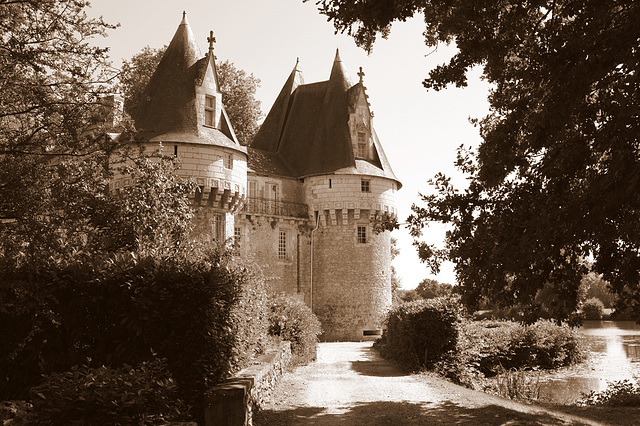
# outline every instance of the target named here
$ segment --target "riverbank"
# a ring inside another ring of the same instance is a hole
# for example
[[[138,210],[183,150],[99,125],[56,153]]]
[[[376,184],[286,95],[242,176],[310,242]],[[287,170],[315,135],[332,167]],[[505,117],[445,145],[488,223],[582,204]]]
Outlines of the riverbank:
[[[539,402],[537,405],[548,410],[561,413],[578,418],[586,419],[600,424],[622,426],[637,426],[640,422],[640,408],[636,407],[607,407],[593,406],[581,407]]]

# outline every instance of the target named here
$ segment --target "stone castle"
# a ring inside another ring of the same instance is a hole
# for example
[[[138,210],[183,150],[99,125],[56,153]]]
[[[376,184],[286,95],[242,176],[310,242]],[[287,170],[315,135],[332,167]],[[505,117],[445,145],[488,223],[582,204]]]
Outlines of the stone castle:
[[[223,105],[213,51],[213,37],[209,37],[209,52],[202,56],[185,16],[182,21],[146,89],[142,105],[133,116],[142,145],[151,150],[162,144],[164,151],[179,157],[181,164],[180,174],[194,179],[200,187],[193,200],[197,213],[198,232],[207,239],[218,241],[235,238],[241,255],[260,265],[273,292],[292,295],[302,300],[316,313],[323,325],[323,340],[366,340],[381,335],[381,317],[391,305],[391,261],[389,232],[373,233],[369,218],[380,213],[396,214],[396,192],[402,185],[393,173],[372,125],[372,117],[362,77],[357,84],[350,82],[337,51],[328,81],[304,84],[297,62],[250,146],[239,145]],[[128,182],[117,176],[111,184],[115,190]]]

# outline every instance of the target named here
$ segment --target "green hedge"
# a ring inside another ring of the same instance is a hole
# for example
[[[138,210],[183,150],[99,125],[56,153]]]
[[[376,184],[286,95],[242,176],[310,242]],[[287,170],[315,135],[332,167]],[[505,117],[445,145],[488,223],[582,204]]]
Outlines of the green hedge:
[[[459,326],[463,316],[462,308],[455,298],[435,298],[427,300],[421,300],[405,303],[392,309],[388,314],[386,320],[386,329],[383,336],[381,348],[384,356],[393,359],[411,369],[417,369],[424,366],[430,366],[439,361],[449,352],[456,348],[459,332]]]
[[[133,424],[165,424],[169,421],[187,420],[187,406],[177,397],[177,387],[161,359],[143,363],[138,368],[122,367],[117,369],[105,367],[95,368],[83,367],[73,367],[70,372],[46,374],[42,383],[31,390],[33,408],[28,415],[27,424],[85,424],[98,425]]]
[[[584,356],[577,331],[572,328],[560,325],[548,320],[540,320],[530,325],[507,321],[478,321],[465,323],[463,327],[464,337],[460,340],[466,342],[459,347],[456,353],[456,361],[463,363],[470,364],[487,376],[493,376],[504,369],[519,368],[532,368],[536,367],[550,369],[573,364],[582,360]]]
[[[316,359],[318,338],[322,331],[320,322],[308,306],[299,300],[284,295],[273,298],[270,305],[269,328],[269,333],[280,338],[291,342],[292,354],[294,358],[294,363],[307,363]]]
[[[266,295],[262,278],[251,269],[231,258],[228,253],[196,247],[163,258],[123,255],[77,264],[57,270],[42,271],[37,280],[1,280],[0,319],[0,399],[24,398],[29,388],[39,383],[42,374],[67,371],[91,358],[96,365],[105,365],[117,368],[126,364],[135,366],[159,356],[166,359],[167,367],[178,385],[179,395],[199,413],[205,389],[245,366],[253,355],[263,350],[268,327]]]

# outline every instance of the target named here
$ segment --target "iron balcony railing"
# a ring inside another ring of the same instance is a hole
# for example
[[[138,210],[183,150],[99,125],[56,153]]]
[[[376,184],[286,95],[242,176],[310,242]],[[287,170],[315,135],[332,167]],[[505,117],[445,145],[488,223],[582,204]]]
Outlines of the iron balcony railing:
[[[299,217],[308,217],[308,208],[307,204],[279,201],[262,198],[247,197],[242,210],[246,213],[282,216]]]

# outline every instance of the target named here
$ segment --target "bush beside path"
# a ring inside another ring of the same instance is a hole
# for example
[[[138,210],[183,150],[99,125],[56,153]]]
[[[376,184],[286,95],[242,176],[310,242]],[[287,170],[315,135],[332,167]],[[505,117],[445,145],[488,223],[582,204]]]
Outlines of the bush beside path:
[[[268,403],[264,405],[254,419],[255,425],[294,425],[305,424],[324,425],[345,424],[354,425],[405,424],[542,425],[596,425],[605,424],[555,410],[534,405],[527,405],[458,386],[438,377],[424,374],[407,374],[389,362],[381,358],[370,342],[350,342],[346,343],[323,343],[319,344],[317,361],[298,368],[284,376]]]

